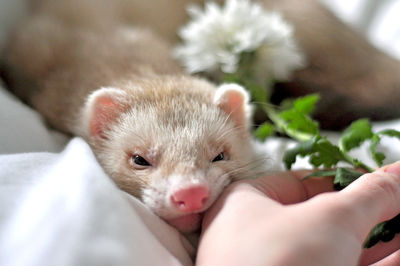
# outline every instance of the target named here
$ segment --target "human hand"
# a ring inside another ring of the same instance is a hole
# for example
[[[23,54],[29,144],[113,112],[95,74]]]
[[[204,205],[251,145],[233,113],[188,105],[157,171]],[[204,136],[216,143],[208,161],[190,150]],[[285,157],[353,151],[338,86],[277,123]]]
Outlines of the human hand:
[[[400,265],[400,256],[396,253],[389,255],[400,248],[400,236],[388,243],[380,243],[368,250],[363,250],[362,245],[370,230],[378,223],[392,218],[400,212],[400,162],[379,169],[373,173],[364,175],[340,192],[332,192],[332,179],[314,179],[300,180],[309,172],[303,171],[281,173],[257,179],[237,182],[228,187],[217,201],[207,212],[203,221],[203,229],[199,246],[196,265],[308,265],[367,265],[382,259],[383,265]]]

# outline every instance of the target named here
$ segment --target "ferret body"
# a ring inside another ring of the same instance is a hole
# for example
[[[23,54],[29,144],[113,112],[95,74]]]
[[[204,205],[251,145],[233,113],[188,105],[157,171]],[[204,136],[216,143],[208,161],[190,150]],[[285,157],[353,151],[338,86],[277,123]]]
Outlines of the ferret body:
[[[253,151],[249,131],[249,111],[248,96],[244,89],[234,84],[226,84],[218,87],[204,80],[186,75],[171,57],[169,47],[159,38],[147,30],[134,28],[115,22],[102,25],[83,24],[76,20],[71,21],[46,13],[39,12],[22,23],[10,37],[2,56],[2,75],[10,89],[23,100],[40,112],[51,126],[66,133],[81,136],[89,143],[103,168],[120,188],[142,200],[149,208],[181,231],[188,232],[198,228],[202,212],[210,206],[227,184],[241,178],[254,178],[264,170],[263,159]]]

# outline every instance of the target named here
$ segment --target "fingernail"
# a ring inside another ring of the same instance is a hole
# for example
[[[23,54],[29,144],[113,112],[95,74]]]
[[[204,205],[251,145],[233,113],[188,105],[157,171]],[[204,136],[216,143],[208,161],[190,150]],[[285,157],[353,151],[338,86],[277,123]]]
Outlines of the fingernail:
[[[384,167],[383,170],[384,172],[394,175],[398,177],[400,177],[400,161],[397,162],[392,164]]]

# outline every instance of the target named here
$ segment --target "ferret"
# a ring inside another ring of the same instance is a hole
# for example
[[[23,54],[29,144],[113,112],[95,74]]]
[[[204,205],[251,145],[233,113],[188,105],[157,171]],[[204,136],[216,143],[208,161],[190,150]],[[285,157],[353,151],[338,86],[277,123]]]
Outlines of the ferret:
[[[66,133],[83,137],[90,145],[100,164],[119,188],[138,198],[155,213],[182,232],[192,232],[200,226],[202,213],[213,203],[224,188],[233,181],[244,178],[254,178],[265,171],[264,158],[254,151],[249,131],[251,110],[248,93],[237,84],[224,84],[217,86],[205,80],[184,73],[178,63],[170,56],[171,50],[167,43],[148,30],[115,22],[93,23],[78,15],[73,20],[47,11],[33,14],[19,25],[10,36],[2,54],[2,76],[10,90],[38,111],[52,127]]]

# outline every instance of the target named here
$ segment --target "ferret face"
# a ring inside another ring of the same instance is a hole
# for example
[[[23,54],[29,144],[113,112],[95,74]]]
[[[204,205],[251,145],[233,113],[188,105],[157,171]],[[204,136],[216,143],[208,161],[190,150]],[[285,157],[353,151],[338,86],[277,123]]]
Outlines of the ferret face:
[[[100,162],[120,188],[142,200],[151,210],[181,231],[188,232],[198,228],[201,220],[201,213],[213,203],[226,185],[236,179],[250,177],[262,162],[255,158],[250,145],[246,122],[246,93],[234,86],[219,89],[214,95],[192,93],[172,90],[163,95],[151,95],[137,91],[136,98],[129,102],[128,106],[108,130],[102,131],[93,126],[95,134],[102,133],[100,148],[94,149]],[[235,105],[233,109],[228,105]],[[106,101],[102,103],[110,104]]]

